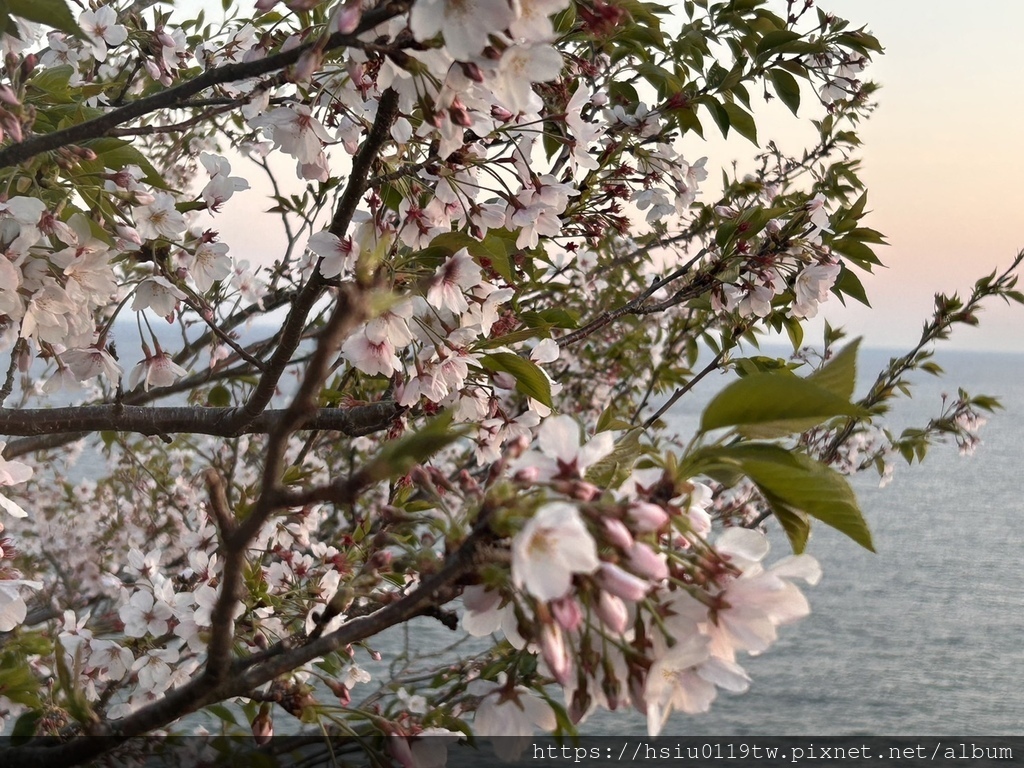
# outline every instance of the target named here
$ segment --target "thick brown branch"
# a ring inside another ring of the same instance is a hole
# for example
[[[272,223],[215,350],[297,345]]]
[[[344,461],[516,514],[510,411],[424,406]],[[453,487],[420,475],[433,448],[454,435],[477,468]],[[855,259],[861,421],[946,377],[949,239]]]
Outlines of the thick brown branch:
[[[203,408],[191,406],[162,407],[98,405],[47,409],[0,409],[0,435],[31,436],[77,434],[100,431],[130,432],[148,435],[165,435],[185,433],[232,437],[242,434],[269,434],[275,432],[287,416],[284,409],[267,410],[240,428],[236,427],[237,408]],[[316,408],[305,420],[304,428],[335,431],[354,437],[384,430],[403,409],[391,400],[343,408]]]
[[[222,681],[230,671],[231,655],[235,632],[235,609],[243,594],[243,574],[245,563],[245,551],[228,546],[234,534],[236,523],[230,510],[224,480],[220,473],[211,468],[205,473],[210,500],[210,507],[220,533],[224,563],[220,576],[219,598],[211,614],[211,629],[205,674],[216,681]]]

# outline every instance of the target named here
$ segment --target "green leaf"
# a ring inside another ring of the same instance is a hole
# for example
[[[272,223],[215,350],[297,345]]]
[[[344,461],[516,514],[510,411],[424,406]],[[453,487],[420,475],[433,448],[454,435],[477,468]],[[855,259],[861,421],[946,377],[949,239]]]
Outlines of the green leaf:
[[[851,342],[829,360],[826,364],[805,379],[817,385],[848,401],[852,398],[856,382],[856,359],[861,339],[857,338]]]
[[[214,715],[224,722],[234,725],[238,725],[239,724],[233,712],[222,704],[214,704],[205,708],[206,711]]]
[[[529,360],[512,353],[504,352],[498,352],[481,357],[480,362],[487,370],[509,373],[517,380],[517,390],[549,407],[553,407],[550,381],[544,373],[536,364]]]
[[[725,102],[722,106],[725,111],[728,115],[731,127],[754,144],[758,145],[756,124],[751,114],[735,103]]]
[[[81,38],[85,36],[64,0],[6,0],[6,9],[11,15],[42,24]]]
[[[118,172],[128,165],[137,165],[145,175],[144,180],[147,184],[166,190],[167,185],[157,170],[152,164],[138,149],[122,139],[110,137],[105,137],[83,143],[89,148],[93,150],[97,156],[96,160],[81,162],[79,167],[84,173],[93,174],[102,173],[106,167]]]
[[[231,402],[231,396],[229,391],[224,386],[218,385],[210,390],[207,396],[207,405],[211,407],[216,407],[221,408],[230,406]]]
[[[750,437],[777,437],[804,431],[835,416],[864,416],[864,410],[815,382],[782,372],[750,374],[732,383],[713,398],[704,411],[701,424],[701,432],[727,427],[736,427],[740,433]]]
[[[41,692],[42,686],[23,654],[9,650],[0,656],[0,690],[6,698],[30,708],[37,708],[42,706]]]
[[[773,51],[797,40],[801,39],[801,34],[791,30],[777,30],[765,34],[759,42],[756,49],[756,55],[758,59],[765,58]]]
[[[792,549],[795,554],[801,554],[805,549],[810,536],[811,526],[807,515],[799,510],[791,509],[779,500],[770,498],[770,494],[764,494],[772,508],[773,513],[787,535]]]
[[[722,104],[713,99],[709,99],[703,102],[711,113],[712,117],[722,133],[723,137],[727,137],[730,129],[730,120],[728,112],[723,108]]]
[[[43,710],[29,710],[21,715],[16,721],[10,736],[10,742],[11,746],[20,746],[30,741],[35,734],[37,724],[43,717]]]
[[[704,473],[716,466],[726,468],[731,465],[736,467],[756,484],[774,510],[782,509],[787,524],[793,527],[796,541],[807,541],[799,529],[793,513],[800,512],[815,518],[843,533],[869,551],[875,552],[870,532],[857,503],[856,497],[845,478],[834,470],[803,454],[794,453],[774,444],[762,443],[747,443],[725,447],[706,449],[696,456],[696,467]]]
[[[839,238],[832,240],[829,244],[833,250],[842,254],[859,266],[866,269],[871,269],[866,265],[880,266],[881,262],[870,247],[861,241],[851,238]]]
[[[452,412],[446,410],[422,428],[397,440],[387,444],[364,470],[375,482],[407,474],[415,465],[423,462],[442,449],[463,437],[468,429],[465,425],[452,425]]]
[[[601,488],[616,488],[624,482],[631,472],[634,464],[642,451],[640,437],[643,432],[642,428],[633,428],[619,439],[610,453],[587,469],[586,479]]]
[[[849,296],[868,307],[871,306],[864,287],[859,277],[843,263],[840,274],[832,289],[841,299],[843,295]]]
[[[790,110],[795,115],[797,114],[801,98],[800,87],[798,81],[787,71],[780,69],[772,69],[769,74],[770,79],[774,87],[777,96]]]
[[[69,65],[63,65],[48,68],[35,70],[27,84],[30,92],[38,90],[44,96],[44,100],[51,104],[55,102],[72,103],[73,99],[69,89],[70,78],[75,73],[75,69]]]

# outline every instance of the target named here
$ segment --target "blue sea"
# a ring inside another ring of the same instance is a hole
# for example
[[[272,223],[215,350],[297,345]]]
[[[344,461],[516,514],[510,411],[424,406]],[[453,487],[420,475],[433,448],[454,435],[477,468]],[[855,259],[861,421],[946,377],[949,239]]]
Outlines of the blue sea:
[[[947,371],[941,379],[924,374],[912,376],[914,398],[896,402],[890,422],[896,429],[923,424],[940,412],[942,392],[955,396],[958,385],[972,393],[999,396],[1004,406],[981,431],[982,443],[973,456],[960,456],[954,445],[934,446],[923,465],[908,466],[900,459],[891,485],[880,489],[875,473],[854,477],[854,485],[874,537],[877,553],[870,553],[828,527],[817,524],[807,551],[820,560],[825,574],[818,586],[805,588],[813,614],[796,625],[781,628],[779,642],[765,654],[740,660],[754,681],[745,695],[721,694],[708,714],[693,716],[675,713],[663,732],[667,735],[713,734],[717,736],[778,735],[830,736],[916,734],[1011,735],[1024,733],[1024,700],[1018,675],[1024,667],[1024,503],[1022,496],[1024,420],[1024,356],[946,351],[936,358]],[[587,719],[582,731],[594,735],[638,735],[646,733],[646,719],[633,712],[601,713]],[[672,411],[673,425],[684,435],[697,424],[702,406],[727,379],[706,380]],[[858,396],[864,393],[892,352],[869,350],[861,352]],[[425,650],[432,639],[438,648],[452,641],[452,635],[430,620],[416,622],[415,646]],[[785,538],[775,529],[769,560],[789,554]]]
[[[957,387],[1000,397],[1005,410],[998,411],[981,431],[983,443],[972,456],[960,457],[954,445],[935,447],[921,466],[898,462],[893,482],[883,490],[874,475],[857,476],[854,483],[878,552],[872,554],[824,525],[817,525],[808,549],[823,565],[824,577],[818,585],[806,589],[813,613],[799,624],[782,628],[780,642],[763,655],[743,662],[754,681],[747,694],[722,694],[706,716],[675,715],[664,731],[674,735],[709,733],[720,735],[837,735],[926,734],[1018,735],[1024,733],[1024,697],[1018,675],[1024,667],[1024,452],[1024,356],[941,351],[936,358],[946,371],[946,376],[914,375],[913,399],[897,401],[892,418],[896,426],[922,425],[940,410],[942,392],[955,396]],[[645,725],[640,718],[603,717],[588,722],[589,733],[643,734]],[[869,349],[861,354],[859,395],[865,391],[891,353]],[[696,424],[700,401],[682,405],[676,417],[684,425]],[[775,536],[772,557],[786,553],[785,538]]]

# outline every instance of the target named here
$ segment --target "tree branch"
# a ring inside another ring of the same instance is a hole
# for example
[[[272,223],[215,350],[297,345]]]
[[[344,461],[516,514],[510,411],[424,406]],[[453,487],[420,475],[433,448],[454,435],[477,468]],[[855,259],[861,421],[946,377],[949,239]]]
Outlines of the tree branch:
[[[459,580],[478,566],[480,549],[492,538],[486,521],[482,521],[471,535],[448,559],[439,571],[423,580],[417,589],[371,614],[353,619],[328,635],[262,659],[254,665],[248,660],[237,660],[231,669],[233,673],[218,681],[208,676],[201,676],[171,691],[159,700],[121,720],[98,725],[93,732],[59,745],[27,746],[0,751],[4,768],[61,768],[85,763],[135,737],[165,726],[183,716],[209,705],[248,693],[281,675],[304,664],[371,637],[390,627],[407,621],[447,603],[457,595]]]
[[[186,433],[233,437],[243,434],[270,434],[276,432],[287,417],[287,411],[283,409],[268,410],[240,427],[236,424],[238,408],[228,407],[218,408],[125,406],[114,404],[106,405],[44,409],[0,409],[0,435],[27,436],[82,434],[98,431],[130,432],[148,435],[164,435]],[[337,431],[353,438],[384,430],[403,409],[393,401],[388,400],[347,408],[317,408],[305,418],[304,428]]]
[[[285,68],[298,62],[303,54],[317,45],[317,40],[264,58],[246,62],[226,64],[207,71],[192,79],[148,97],[139,99],[99,117],[50,133],[37,135],[0,150],[0,168],[14,166],[42,153],[104,136],[117,127],[155,111],[177,107],[187,99],[217,85],[226,84],[260,76]],[[409,0],[392,0],[379,7],[364,13],[357,29],[350,34],[333,33],[322,50],[327,51],[358,43],[358,35],[408,10],[410,4]]]

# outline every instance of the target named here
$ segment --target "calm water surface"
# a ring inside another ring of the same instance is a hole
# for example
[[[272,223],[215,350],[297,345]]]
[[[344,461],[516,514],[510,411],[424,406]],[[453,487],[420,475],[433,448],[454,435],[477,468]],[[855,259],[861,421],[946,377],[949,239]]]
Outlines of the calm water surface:
[[[782,628],[779,642],[763,656],[742,660],[754,683],[744,695],[721,694],[708,715],[673,715],[665,734],[766,735],[849,735],[914,734],[1003,735],[1024,734],[1024,700],[1017,674],[1024,668],[1024,503],[1021,499],[1023,468],[1021,444],[1024,428],[1024,356],[945,352],[938,359],[948,373],[942,378],[916,377],[913,400],[897,403],[894,426],[922,425],[941,408],[940,394],[964,386],[970,393],[999,395],[1005,407],[982,430],[983,443],[974,456],[961,457],[954,446],[934,447],[924,465],[897,464],[894,483],[882,490],[875,476],[856,477],[855,485],[874,536],[877,554],[869,553],[825,526],[818,524],[808,550],[821,561],[825,575],[818,586],[806,589],[813,614],[798,625]],[[646,722],[636,713],[595,714],[583,729],[592,734],[645,734]],[[723,382],[718,381],[674,414],[681,432],[696,425],[702,402]],[[869,350],[862,355],[862,393],[889,354]],[[417,641],[449,642],[451,636],[428,621],[416,628]],[[788,554],[785,538],[775,534],[771,559]]]

